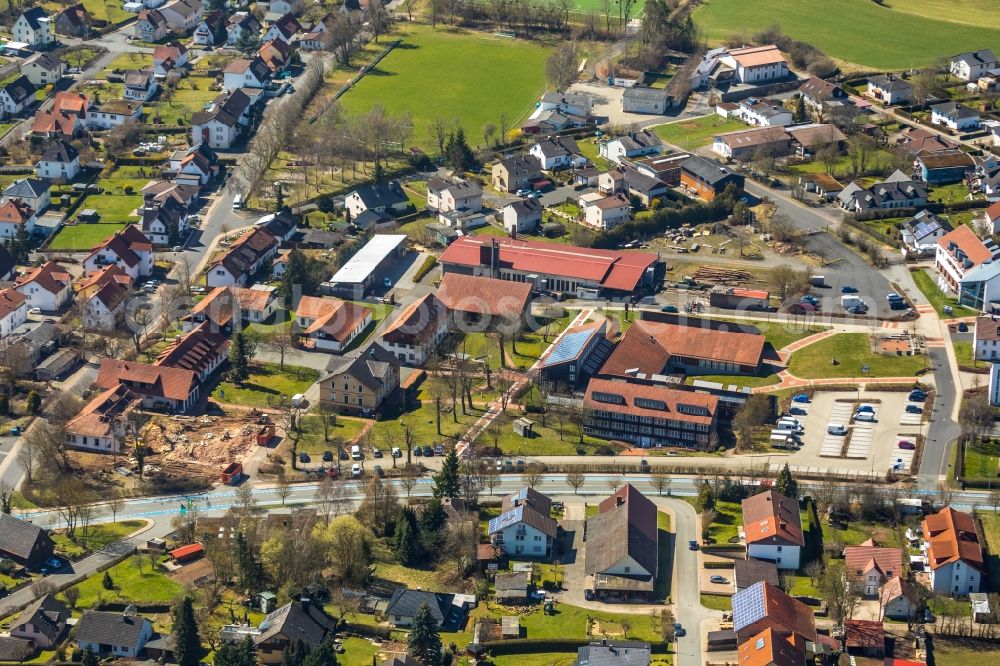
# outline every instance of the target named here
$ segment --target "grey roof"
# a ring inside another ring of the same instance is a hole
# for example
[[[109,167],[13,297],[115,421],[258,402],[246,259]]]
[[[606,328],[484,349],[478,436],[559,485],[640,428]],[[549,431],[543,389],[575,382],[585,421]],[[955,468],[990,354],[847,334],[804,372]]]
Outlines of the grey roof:
[[[538,199],[532,198],[526,198],[509,203],[507,206],[514,210],[518,216],[525,216],[540,213],[542,209],[542,205]]]
[[[32,641],[24,639],[5,636],[0,636],[0,660],[7,662],[22,662],[31,658],[35,651]]]
[[[880,89],[889,92],[898,92],[902,93],[912,91],[912,86],[899,78],[894,76],[877,75],[868,79],[868,82]]]
[[[37,30],[41,27],[40,20],[48,18],[48,16],[42,8],[38,7],[33,7],[23,12],[22,16],[25,18],[29,25],[33,30]]]
[[[932,106],[931,110],[939,114],[958,120],[969,118],[979,118],[979,112],[972,108],[956,102],[949,102]]]
[[[639,192],[647,196],[654,194],[659,190],[667,190],[667,185],[658,179],[638,171],[632,168],[623,168],[624,178],[630,191]]]
[[[601,573],[628,557],[655,577],[658,565],[658,541],[657,510],[655,505],[632,486],[628,484],[599,505],[599,514],[587,520],[588,543],[586,548],[585,567],[587,575]]]
[[[53,641],[59,636],[65,627],[66,621],[71,615],[70,611],[67,606],[58,600],[51,594],[46,594],[35,601],[24,609],[13,623],[12,627],[30,624],[34,627],[36,631]]]
[[[659,136],[654,133],[647,130],[638,132],[634,132],[624,136],[613,139],[610,143],[619,142],[626,151],[630,152],[660,147],[663,143]]]
[[[503,592],[509,592],[513,591],[526,592],[529,585],[529,577],[527,572],[513,572],[509,573],[497,573],[495,580],[495,588],[498,595]]]
[[[651,647],[649,643],[637,641],[605,641],[593,642],[586,646],[578,648],[578,656],[573,666],[649,666],[651,656]]]
[[[508,172],[511,177],[521,176],[531,174],[536,174],[540,173],[540,162],[533,156],[527,155],[525,156],[519,155],[504,159],[500,163]]]
[[[482,193],[482,185],[477,181],[472,181],[460,180],[450,181],[435,177],[429,180],[427,186],[429,191],[441,192],[452,191],[456,198],[472,196]]]
[[[6,85],[3,89],[7,94],[16,104],[20,104],[34,95],[35,91],[35,87],[27,77],[23,75]]]
[[[919,242],[921,240],[940,231],[948,232],[952,230],[951,224],[946,220],[932,213],[929,210],[925,209],[919,212],[904,224],[904,228],[914,236],[915,240]]]
[[[357,216],[353,218],[352,223],[361,230],[366,230],[378,224],[393,221],[393,217],[384,213],[377,212],[371,209],[367,209]]]
[[[454,594],[442,593],[436,593],[419,590],[397,589],[389,600],[385,615],[409,618],[414,617],[421,606],[426,603],[434,620],[440,625],[446,616],[454,598]]]
[[[547,158],[551,158],[563,156],[576,155],[580,153],[577,143],[572,138],[566,137],[555,137],[541,141],[536,144],[543,155]]]
[[[6,197],[25,199],[36,199],[49,191],[50,185],[43,180],[39,180],[36,178],[23,178],[14,182],[4,188],[3,195]]]
[[[397,655],[385,661],[381,662],[380,666],[421,666],[421,663],[408,655]]]
[[[79,158],[79,153],[75,147],[63,140],[58,139],[49,143],[42,155],[41,161],[64,163],[70,163]]]
[[[36,64],[44,68],[49,71],[57,70],[62,64],[60,60],[47,53],[40,53],[24,63],[24,65],[31,64]]]
[[[265,642],[277,636],[282,636],[292,641],[301,640],[307,647],[313,647],[320,644],[335,630],[336,622],[326,615],[321,608],[311,603],[291,602],[269,614],[262,622],[260,626],[261,633],[256,639],[257,643]]]
[[[997,56],[989,49],[982,49],[977,51],[960,53],[952,58],[953,61],[961,61],[969,63],[970,65],[981,64],[997,64]]]
[[[378,345],[373,344],[354,357],[345,357],[336,359],[328,366],[326,375],[319,380],[321,382],[331,376],[343,374],[347,374],[375,392],[391,377],[393,367],[399,366],[395,356]]]
[[[668,99],[669,95],[666,89],[661,89],[642,87],[637,87],[625,88],[623,94],[623,99],[651,101],[658,101]]]
[[[18,558],[26,560],[31,556],[35,544],[41,539],[50,539],[46,530],[30,522],[18,519],[8,514],[0,513],[0,551],[8,553]]]
[[[697,155],[693,155],[683,162],[682,169],[693,174],[701,180],[711,184],[719,182],[736,174],[728,168],[717,162],[702,157]]]
[[[371,208],[383,206],[394,206],[407,201],[407,198],[398,181],[390,181],[378,184],[373,183],[364,185],[358,188],[354,191],[359,197],[366,208]]]
[[[134,647],[138,646],[145,625],[151,625],[147,619],[137,615],[128,615],[117,612],[85,611],[82,617],[76,625],[75,636],[78,642],[92,643],[126,647]]]
[[[776,586],[780,585],[777,567],[773,562],[769,562],[752,558],[744,560],[736,560],[734,564],[734,578],[736,587],[742,589],[750,586],[757,582],[764,581]]]

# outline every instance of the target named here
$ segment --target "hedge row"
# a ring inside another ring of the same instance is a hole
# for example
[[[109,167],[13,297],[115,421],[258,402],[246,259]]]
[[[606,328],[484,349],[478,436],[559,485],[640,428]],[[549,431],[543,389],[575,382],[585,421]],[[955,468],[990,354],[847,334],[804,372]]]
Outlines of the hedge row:
[[[733,569],[735,565],[734,561],[726,561],[722,562],[716,561],[711,561],[703,563],[704,569]]]
[[[414,283],[419,283],[438,263],[437,257],[429,256],[425,258],[423,263],[414,275],[413,280]]]
[[[526,654],[570,652],[576,652],[578,648],[588,645],[593,639],[524,639],[520,640],[490,641],[482,644],[492,656]],[[663,642],[650,642],[651,652],[663,654],[669,651],[669,643]]]
[[[340,630],[347,633],[351,633],[370,638],[379,638],[385,640],[391,639],[391,628],[387,627],[359,624],[345,622],[340,625]]]

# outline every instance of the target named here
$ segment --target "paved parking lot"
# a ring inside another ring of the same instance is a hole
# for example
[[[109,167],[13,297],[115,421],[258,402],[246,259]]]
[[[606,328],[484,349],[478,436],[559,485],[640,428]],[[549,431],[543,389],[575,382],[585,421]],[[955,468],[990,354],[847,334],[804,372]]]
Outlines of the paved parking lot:
[[[900,439],[916,442],[921,430],[921,419],[903,418],[923,415],[906,415],[907,392],[861,391],[860,402],[873,405],[875,412],[875,422],[852,422],[852,416],[859,397],[858,391],[822,392],[816,393],[811,403],[793,405],[806,413],[793,415],[805,429],[800,437],[802,444],[799,450],[789,455],[786,460],[791,468],[823,472],[851,470],[881,475],[898,464],[903,471],[909,471],[916,451],[900,449],[897,444]],[[828,431],[829,424],[841,424],[847,426],[851,437],[831,435]]]

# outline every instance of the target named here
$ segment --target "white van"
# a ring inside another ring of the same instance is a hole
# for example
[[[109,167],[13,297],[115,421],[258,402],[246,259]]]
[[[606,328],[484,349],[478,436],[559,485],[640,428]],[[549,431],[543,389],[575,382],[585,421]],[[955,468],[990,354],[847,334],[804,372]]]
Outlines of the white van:
[[[803,429],[800,423],[796,419],[786,418],[781,418],[777,424],[779,428],[786,429],[791,429],[797,431]]]
[[[353,460],[360,460],[363,458],[360,446],[358,445],[352,445],[351,450],[351,456]]]
[[[242,208],[242,196],[238,193],[234,198],[232,205],[233,210],[238,210]]]
[[[792,446],[791,438],[787,436],[783,436],[778,434],[772,434],[770,437],[770,442],[771,446],[781,448],[786,448]]]
[[[777,429],[772,429],[771,434],[772,437],[777,436],[792,437],[794,433],[792,429],[782,428],[775,428]]]
[[[872,423],[876,422],[875,414],[870,412],[858,412],[854,414],[854,420],[858,422],[868,422]]]
[[[848,430],[846,426],[842,424],[828,424],[828,434],[839,436],[843,436],[847,434]]]

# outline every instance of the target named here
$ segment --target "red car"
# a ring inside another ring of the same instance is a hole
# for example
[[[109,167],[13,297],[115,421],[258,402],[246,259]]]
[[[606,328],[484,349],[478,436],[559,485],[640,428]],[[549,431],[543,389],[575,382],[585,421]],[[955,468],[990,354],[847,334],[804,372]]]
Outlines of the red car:
[[[901,440],[898,442],[898,446],[900,449],[911,450],[915,450],[916,446],[913,442],[905,440]]]

